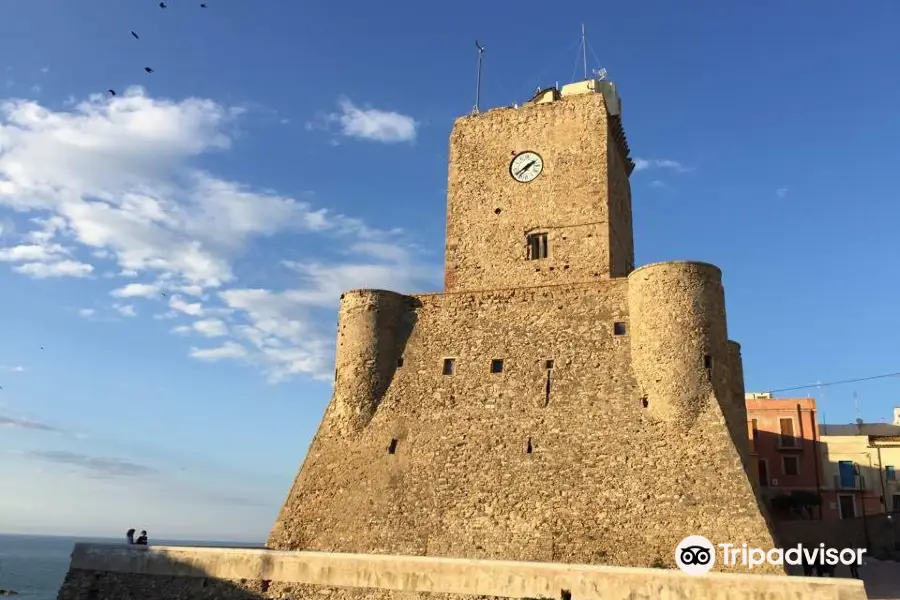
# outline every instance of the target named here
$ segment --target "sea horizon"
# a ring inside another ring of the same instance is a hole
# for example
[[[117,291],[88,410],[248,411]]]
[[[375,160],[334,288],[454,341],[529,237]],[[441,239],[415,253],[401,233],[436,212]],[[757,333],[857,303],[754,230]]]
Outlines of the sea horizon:
[[[95,541],[99,542],[106,541],[115,542],[124,541],[124,532],[121,536],[103,535],[71,535],[55,534],[8,532],[0,531],[0,538],[42,538],[83,541]],[[223,544],[235,544],[248,547],[265,546],[265,540],[252,541],[236,539],[221,539],[217,540],[186,537],[165,537],[155,538],[151,536],[150,541],[156,540],[158,546],[160,541],[169,542],[177,542],[179,546],[188,543],[194,543],[202,545],[210,545],[219,546]]]
[[[124,530],[122,536],[105,536],[20,533],[0,533],[0,589],[11,590],[17,593],[16,600],[56,600],[57,593],[68,571],[72,552],[76,543],[98,543],[125,544]],[[264,542],[250,542],[234,540],[197,540],[193,539],[155,538],[150,536],[150,545],[249,548],[264,548]]]

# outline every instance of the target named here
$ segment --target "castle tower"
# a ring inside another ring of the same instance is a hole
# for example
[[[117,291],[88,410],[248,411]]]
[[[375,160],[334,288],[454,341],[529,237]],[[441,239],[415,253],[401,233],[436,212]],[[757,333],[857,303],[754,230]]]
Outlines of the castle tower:
[[[685,260],[635,267],[629,176],[633,168],[621,121],[621,103],[612,82],[589,80],[540,93],[523,106],[500,108],[456,120],[450,142],[445,293],[410,296],[382,290],[354,290],[341,295],[334,394],[267,543],[274,549],[437,556],[638,566],[673,565],[676,545],[688,535],[702,535],[714,542],[770,548],[775,545],[768,518],[752,486],[740,346],[728,338],[722,271],[713,265]],[[758,572],[784,572],[764,566]]]
[[[458,120],[451,136],[445,274],[445,288],[447,292],[594,281],[605,278],[626,276],[635,267],[629,175],[634,168],[621,123],[621,104],[613,82],[590,80],[541,92],[522,109],[500,110]]]

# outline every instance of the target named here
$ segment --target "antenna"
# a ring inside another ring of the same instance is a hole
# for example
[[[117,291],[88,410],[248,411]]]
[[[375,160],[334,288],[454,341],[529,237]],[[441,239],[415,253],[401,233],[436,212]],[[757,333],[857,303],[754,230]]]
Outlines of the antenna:
[[[857,392],[855,390],[853,394],[854,399],[856,418],[856,423],[861,425],[863,421],[860,417],[859,405]]]
[[[482,47],[476,39],[475,44],[478,52],[477,65],[476,90],[475,104],[472,115],[479,115],[481,78],[483,54],[485,49]]]
[[[581,29],[581,39],[584,68],[584,79],[586,80],[588,79],[587,74],[586,47],[586,43],[585,26],[582,22]]]
[[[603,68],[599,68],[601,69],[593,69],[593,73],[594,73],[596,77],[595,76],[596,79],[601,81],[606,79],[607,73],[607,69]]]

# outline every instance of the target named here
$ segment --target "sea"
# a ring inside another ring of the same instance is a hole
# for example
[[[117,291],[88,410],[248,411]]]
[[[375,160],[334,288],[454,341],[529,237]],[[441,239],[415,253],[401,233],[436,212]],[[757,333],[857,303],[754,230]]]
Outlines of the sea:
[[[76,542],[111,543],[124,543],[124,539],[10,535],[0,534],[0,589],[18,591],[18,596],[6,596],[11,600],[56,600],[57,594],[67,572],[71,553]],[[183,546],[230,547],[263,547],[264,543],[244,543],[150,539],[152,545]]]

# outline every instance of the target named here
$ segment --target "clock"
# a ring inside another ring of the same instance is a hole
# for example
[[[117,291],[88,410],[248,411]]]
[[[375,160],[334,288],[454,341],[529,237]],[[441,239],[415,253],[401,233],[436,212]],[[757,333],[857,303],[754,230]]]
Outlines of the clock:
[[[510,164],[510,175],[517,181],[523,183],[528,183],[532,181],[541,174],[543,166],[542,158],[536,153],[531,151],[524,151],[514,157]]]

